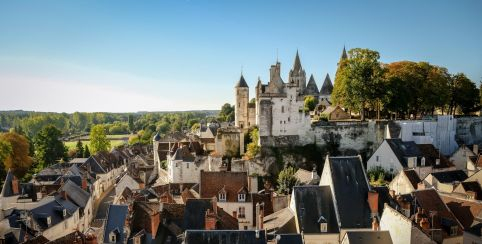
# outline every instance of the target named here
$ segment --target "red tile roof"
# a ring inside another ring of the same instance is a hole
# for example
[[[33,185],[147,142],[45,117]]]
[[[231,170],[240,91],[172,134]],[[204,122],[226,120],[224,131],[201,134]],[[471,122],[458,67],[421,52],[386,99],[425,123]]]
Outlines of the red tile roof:
[[[211,172],[201,171],[200,184],[200,198],[207,198],[218,197],[218,192],[224,188],[226,192],[226,202],[237,202],[238,197],[238,193],[243,187],[248,188],[248,178],[246,172],[231,172],[227,171],[215,172]],[[246,201],[250,201],[249,194],[246,197]]]

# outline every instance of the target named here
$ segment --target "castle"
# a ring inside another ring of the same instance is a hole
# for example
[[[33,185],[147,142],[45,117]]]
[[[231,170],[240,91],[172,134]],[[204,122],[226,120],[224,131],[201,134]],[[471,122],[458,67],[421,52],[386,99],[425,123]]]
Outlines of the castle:
[[[318,102],[318,104],[326,107],[331,105],[331,94],[333,90],[333,85],[328,73],[320,90],[319,89],[312,74],[306,84],[306,73],[301,64],[299,54],[297,51],[292,69],[290,70],[287,83],[284,82],[280,75],[281,65],[278,61],[270,67],[270,79],[268,84],[263,84],[259,78],[256,88],[255,103],[249,101],[249,88],[242,74],[235,88],[235,125],[243,130],[255,125],[258,126],[260,137],[294,136],[304,134],[311,128],[311,120],[309,115],[304,112],[304,100],[306,96],[313,96]],[[346,51],[344,47],[342,53],[340,60],[347,58]]]

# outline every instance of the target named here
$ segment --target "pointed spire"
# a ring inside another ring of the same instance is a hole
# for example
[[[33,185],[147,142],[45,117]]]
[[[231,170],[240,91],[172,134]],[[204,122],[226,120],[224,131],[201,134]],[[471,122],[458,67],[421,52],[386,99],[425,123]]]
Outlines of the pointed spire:
[[[340,60],[344,60],[348,58],[346,50],[345,45],[344,45],[342,53]]]
[[[301,66],[300,57],[299,59],[299,54],[298,50],[297,50],[295,59],[293,67],[293,71],[300,71],[302,67]]]
[[[235,87],[237,88],[240,87],[248,87],[248,86],[242,74],[241,74],[240,78],[238,82]]]
[[[322,95],[331,95],[331,94],[333,90],[333,85],[331,81],[331,79],[328,73],[327,74],[325,78],[324,82],[321,88],[320,93]]]

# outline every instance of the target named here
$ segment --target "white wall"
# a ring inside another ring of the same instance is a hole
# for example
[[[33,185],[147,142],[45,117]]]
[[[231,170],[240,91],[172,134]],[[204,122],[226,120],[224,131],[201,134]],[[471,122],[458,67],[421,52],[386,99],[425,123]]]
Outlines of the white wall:
[[[251,202],[217,202],[217,205],[222,208],[227,213],[231,215],[233,214],[233,211],[237,211],[239,228],[240,230],[244,229],[244,226],[247,226],[248,229],[252,229],[254,228],[253,223],[253,203]],[[239,207],[244,207],[245,209],[245,218],[239,218]]]
[[[384,170],[388,172],[392,169],[394,174],[396,174],[402,170],[404,169],[396,156],[393,152],[391,148],[385,140],[384,140],[378,148],[373,154],[367,162],[367,170],[369,170],[377,166],[381,166]]]
[[[416,190],[414,188],[413,186],[404,173],[400,172],[401,173],[397,174],[395,178],[390,182],[389,187],[390,190],[394,190],[397,195],[400,194],[407,194],[412,192]]]
[[[77,212],[76,210],[73,215],[61,222],[49,228],[42,232],[42,235],[51,241],[57,239],[73,232],[77,230],[79,219],[79,211],[77,208]]]

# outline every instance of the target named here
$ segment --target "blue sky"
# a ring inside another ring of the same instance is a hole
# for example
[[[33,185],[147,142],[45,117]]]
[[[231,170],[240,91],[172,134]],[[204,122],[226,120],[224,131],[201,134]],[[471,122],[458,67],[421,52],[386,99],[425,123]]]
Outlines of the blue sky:
[[[306,75],[313,74],[319,86],[328,72],[333,77],[344,44],[348,49],[358,47],[374,49],[380,52],[382,63],[402,60],[425,61],[447,67],[451,73],[464,72],[477,84],[482,77],[482,1],[239,1],[19,1],[0,1],[0,110],[17,109],[60,112],[91,111],[129,112],[142,111],[219,109],[224,102],[233,102],[234,96],[233,86],[239,78],[241,69],[251,89],[251,96],[258,76],[266,83],[269,75],[269,66],[275,62],[277,56],[282,65],[282,75],[285,81],[298,48]]]

